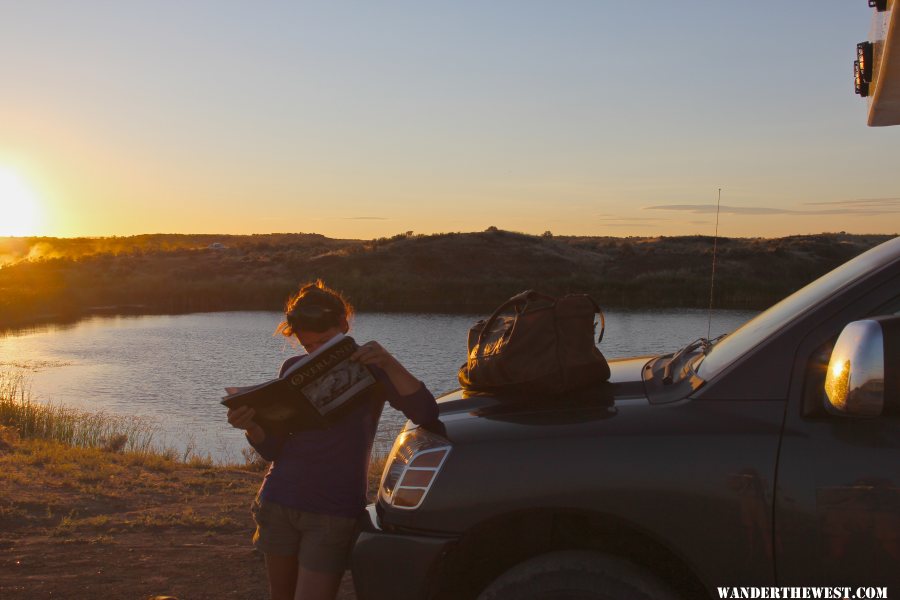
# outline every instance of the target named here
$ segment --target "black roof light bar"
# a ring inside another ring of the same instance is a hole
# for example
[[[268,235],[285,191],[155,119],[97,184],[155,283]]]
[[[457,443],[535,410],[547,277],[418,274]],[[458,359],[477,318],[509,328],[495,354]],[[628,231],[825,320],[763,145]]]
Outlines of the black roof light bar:
[[[862,97],[867,97],[869,94],[869,85],[872,81],[874,62],[874,45],[870,42],[857,43],[857,59],[854,63],[854,74],[855,92]]]

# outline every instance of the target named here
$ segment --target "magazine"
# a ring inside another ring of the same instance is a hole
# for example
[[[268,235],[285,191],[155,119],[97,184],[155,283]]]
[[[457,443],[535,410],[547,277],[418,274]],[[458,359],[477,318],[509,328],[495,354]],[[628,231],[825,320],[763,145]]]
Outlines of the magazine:
[[[228,387],[221,403],[230,408],[249,406],[255,410],[254,420],[266,429],[275,432],[288,432],[324,428],[345,414],[354,404],[353,400],[363,391],[376,384],[376,380],[368,367],[348,358],[359,348],[352,337],[339,334],[312,353],[295,362],[278,378],[254,386]]]

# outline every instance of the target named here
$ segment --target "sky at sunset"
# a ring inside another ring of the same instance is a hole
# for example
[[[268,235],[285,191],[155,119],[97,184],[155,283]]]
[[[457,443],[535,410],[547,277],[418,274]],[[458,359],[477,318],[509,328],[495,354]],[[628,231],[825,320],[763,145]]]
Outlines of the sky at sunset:
[[[333,237],[370,238],[405,232],[481,231],[489,226],[532,233],[576,235],[673,235],[714,233],[717,189],[722,188],[721,236],[768,236],[821,232],[892,233],[900,232],[900,128],[866,128],[866,102],[853,94],[852,71],[856,43],[867,39],[872,15],[864,0],[704,0],[660,1],[545,0],[332,2],[168,1],[155,2],[0,0],[0,235],[99,236],[151,233],[228,233],[317,232]]]

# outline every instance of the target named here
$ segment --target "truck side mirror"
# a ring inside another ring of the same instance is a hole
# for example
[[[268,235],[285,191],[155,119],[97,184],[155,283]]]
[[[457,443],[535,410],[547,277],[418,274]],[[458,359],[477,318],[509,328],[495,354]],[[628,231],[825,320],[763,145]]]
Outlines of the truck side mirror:
[[[829,363],[824,387],[827,398],[826,407],[831,413],[849,416],[872,417],[881,415],[885,409],[885,403],[895,403],[899,399],[890,397],[897,394],[897,389],[888,390],[886,384],[885,362],[888,356],[888,369],[889,379],[895,380],[900,367],[896,360],[897,348],[900,344],[900,317],[879,317],[849,323],[842,331],[836,343]]]

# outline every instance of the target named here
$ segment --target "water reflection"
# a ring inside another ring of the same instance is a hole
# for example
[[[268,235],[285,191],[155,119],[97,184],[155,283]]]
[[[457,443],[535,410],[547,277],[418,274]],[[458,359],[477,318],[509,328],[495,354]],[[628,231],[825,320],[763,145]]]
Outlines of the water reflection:
[[[0,369],[25,369],[31,372],[32,390],[39,399],[90,410],[143,415],[156,419],[165,433],[159,441],[182,451],[191,446],[220,460],[242,460],[243,435],[225,423],[225,409],[218,403],[226,386],[255,384],[275,377],[281,362],[298,351],[273,331],[283,316],[278,312],[226,312],[178,315],[94,317],[72,325],[31,328],[0,337]],[[437,395],[457,389],[456,371],[465,358],[467,329],[482,316],[466,315],[364,313],[357,316],[351,333],[360,343],[374,338],[387,348]],[[601,349],[608,358],[670,352],[706,332],[708,312],[703,310],[659,310],[651,311],[607,311],[607,329]],[[713,313],[712,336],[731,331],[757,313],[750,311],[717,311]],[[376,445],[378,449],[386,450],[404,421],[401,414],[386,406]]]

